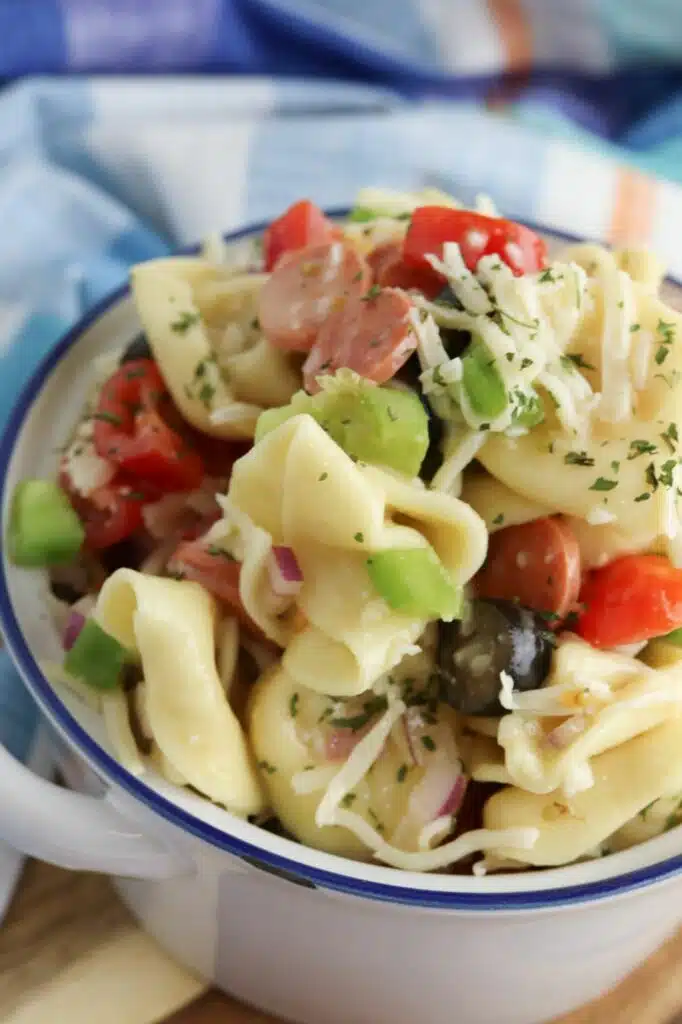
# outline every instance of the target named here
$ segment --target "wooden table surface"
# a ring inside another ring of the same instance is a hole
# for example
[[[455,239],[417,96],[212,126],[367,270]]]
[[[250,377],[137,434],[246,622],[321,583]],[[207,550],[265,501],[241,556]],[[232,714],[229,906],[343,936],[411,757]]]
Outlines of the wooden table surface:
[[[97,1018],[98,1024],[250,1024],[278,1024],[273,1018],[250,1010],[206,986],[173,964],[135,925],[104,877],[80,873],[72,873],[32,861],[27,868],[5,923],[0,928],[0,1020],[5,1024],[89,1024]],[[682,932],[609,996],[554,1024],[682,1024]],[[136,1002],[122,1005],[123,994],[130,991],[133,972],[135,976]],[[95,1018],[92,1012],[93,1004],[99,1007]]]

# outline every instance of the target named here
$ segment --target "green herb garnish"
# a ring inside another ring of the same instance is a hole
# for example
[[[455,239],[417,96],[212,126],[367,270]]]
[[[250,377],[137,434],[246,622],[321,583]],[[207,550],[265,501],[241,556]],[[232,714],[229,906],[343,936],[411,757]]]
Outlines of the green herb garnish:
[[[574,353],[572,354],[567,354],[561,357],[561,361],[564,366],[570,365],[581,369],[594,370],[597,368],[586,361],[581,353]]]
[[[177,319],[170,324],[171,330],[177,333],[184,334],[194,325],[199,322],[200,318],[199,314],[196,312],[185,311],[180,313]]]
[[[643,454],[655,454],[658,448],[647,440],[638,439],[630,442],[629,449],[628,460],[632,460]]]
[[[598,477],[590,487],[589,490],[605,492],[613,490],[617,485],[617,481],[607,479],[603,477]]]
[[[591,467],[595,465],[595,461],[594,458],[588,456],[586,451],[570,451],[565,455],[564,460],[565,464],[570,465],[577,465]]]

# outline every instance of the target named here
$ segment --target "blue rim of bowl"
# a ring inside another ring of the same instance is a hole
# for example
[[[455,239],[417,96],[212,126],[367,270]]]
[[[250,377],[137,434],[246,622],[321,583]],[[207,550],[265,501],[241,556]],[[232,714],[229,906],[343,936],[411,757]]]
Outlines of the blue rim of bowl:
[[[68,738],[106,777],[166,820],[207,843],[271,872],[296,880],[362,898],[414,907],[464,911],[529,910],[549,909],[599,900],[633,891],[667,879],[682,871],[682,853],[639,869],[598,881],[527,892],[472,893],[435,891],[358,879],[343,873],[310,866],[294,859],[271,852],[202,821],[151,789],[128,772],[93,740],[66,708],[43,675],[25,640],[11,602],[4,564],[0,564],[0,626],[8,649],[37,702],[49,711]],[[58,341],[33,371],[15,403],[0,441],[0,509],[4,508],[8,469],[15,445],[28,413],[54,368],[91,325],[129,293],[129,285],[124,285],[98,303]],[[226,235],[225,241],[230,243],[261,233],[267,225],[266,221]],[[524,221],[531,228],[567,242],[581,241],[576,236]],[[348,209],[328,210],[329,216],[339,218],[348,215]],[[180,256],[197,253],[199,246],[191,246],[180,251]],[[670,282],[682,288],[682,283],[670,278]],[[286,840],[295,852],[295,840]]]

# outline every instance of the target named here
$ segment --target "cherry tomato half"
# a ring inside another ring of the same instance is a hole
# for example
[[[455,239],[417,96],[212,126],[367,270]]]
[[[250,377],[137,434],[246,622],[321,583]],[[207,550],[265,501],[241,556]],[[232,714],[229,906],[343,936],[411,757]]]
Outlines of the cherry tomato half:
[[[205,474],[203,463],[199,455],[189,448],[181,436],[170,428],[157,410],[167,394],[167,389],[156,364],[152,360],[142,359],[124,363],[103,386],[97,410],[94,415],[94,442],[98,455],[114,463],[127,475],[157,488],[164,493],[194,489],[199,486]]]
[[[580,601],[584,609],[578,620],[576,632],[595,647],[611,647],[641,642],[665,634],[682,625],[682,570],[673,567],[666,557],[656,555],[629,555],[615,560],[609,564],[590,573],[580,593]]]
[[[317,206],[309,200],[301,200],[293,205],[283,214],[269,225],[263,236],[263,250],[265,269],[270,272],[284,253],[303,248],[310,245],[320,244],[331,241],[339,236],[339,231]]]
[[[475,212],[435,206],[424,206],[414,211],[404,242],[403,256],[405,264],[430,272],[438,282],[443,283],[445,279],[431,268],[426,255],[442,257],[444,244],[449,241],[460,244],[463,259],[468,268],[473,271],[482,256],[496,255],[511,268],[516,276],[542,269],[545,265],[546,247],[542,239],[530,229],[514,221],[486,216]]]

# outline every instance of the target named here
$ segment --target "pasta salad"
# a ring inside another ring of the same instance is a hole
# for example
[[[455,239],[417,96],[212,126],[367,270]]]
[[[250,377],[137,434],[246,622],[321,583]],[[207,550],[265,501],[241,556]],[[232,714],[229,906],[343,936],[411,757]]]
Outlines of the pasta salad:
[[[664,269],[647,252],[573,244],[551,258],[540,235],[500,216],[487,198],[469,210],[441,192],[405,193],[365,188],[345,221],[332,221],[309,200],[297,202],[238,252],[210,238],[199,255],[154,260],[133,268],[130,281],[143,333],[93,366],[91,394],[62,450],[57,480],[23,480],[13,496],[6,546],[17,566],[47,569],[65,660],[43,670],[102,712],[113,749],[131,773],[155,772],[240,816],[320,850],[409,870],[485,872],[557,866],[610,853],[650,838],[682,821],[682,551],[679,435],[682,403],[682,318],[658,296]]]

